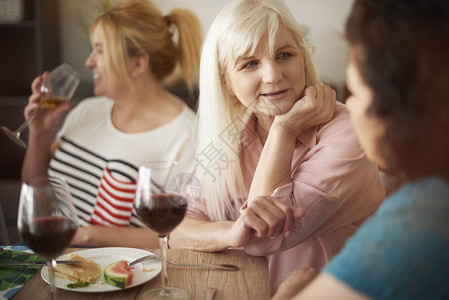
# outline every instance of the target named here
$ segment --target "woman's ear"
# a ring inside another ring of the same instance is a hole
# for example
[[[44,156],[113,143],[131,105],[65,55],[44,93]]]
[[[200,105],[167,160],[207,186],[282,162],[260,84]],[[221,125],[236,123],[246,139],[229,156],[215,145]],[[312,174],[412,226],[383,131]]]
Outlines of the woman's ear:
[[[137,77],[141,75],[142,73],[146,72],[149,66],[149,59],[148,55],[138,55],[140,56],[135,56],[131,58],[130,59],[130,73],[132,78]]]

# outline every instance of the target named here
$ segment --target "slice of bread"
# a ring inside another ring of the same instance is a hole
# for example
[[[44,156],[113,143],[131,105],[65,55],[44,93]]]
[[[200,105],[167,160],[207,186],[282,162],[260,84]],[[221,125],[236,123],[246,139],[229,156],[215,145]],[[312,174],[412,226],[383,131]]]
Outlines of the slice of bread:
[[[81,256],[72,254],[69,260],[82,261],[82,263],[70,264],[61,264],[56,266],[55,271],[55,276],[67,279],[74,282],[78,282],[79,281],[84,282],[95,283],[101,275],[102,272],[100,266],[96,263],[94,261],[88,260]]]

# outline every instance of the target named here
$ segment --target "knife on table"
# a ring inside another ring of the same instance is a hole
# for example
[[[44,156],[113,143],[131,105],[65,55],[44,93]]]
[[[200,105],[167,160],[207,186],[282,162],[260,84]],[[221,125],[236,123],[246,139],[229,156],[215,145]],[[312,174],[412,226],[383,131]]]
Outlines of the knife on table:
[[[48,263],[45,261],[37,261],[33,262],[6,262],[0,263],[0,267],[5,266],[24,266],[41,265],[45,265]],[[56,263],[59,264],[71,264],[82,263],[82,261],[64,260],[57,260]]]

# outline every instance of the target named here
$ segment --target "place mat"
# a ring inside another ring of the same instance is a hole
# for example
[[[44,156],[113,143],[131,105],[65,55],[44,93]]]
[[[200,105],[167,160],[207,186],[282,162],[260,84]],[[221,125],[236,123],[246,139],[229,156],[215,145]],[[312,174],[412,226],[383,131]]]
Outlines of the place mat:
[[[41,266],[37,265],[35,266],[18,266],[0,267],[0,299],[9,299],[17,293],[24,284],[30,280],[33,275],[39,270]],[[39,260],[43,260],[40,256],[36,254],[30,255],[16,255],[2,251],[0,254],[0,262],[31,262]],[[23,252],[34,253],[25,246],[2,246],[0,247],[13,252]]]

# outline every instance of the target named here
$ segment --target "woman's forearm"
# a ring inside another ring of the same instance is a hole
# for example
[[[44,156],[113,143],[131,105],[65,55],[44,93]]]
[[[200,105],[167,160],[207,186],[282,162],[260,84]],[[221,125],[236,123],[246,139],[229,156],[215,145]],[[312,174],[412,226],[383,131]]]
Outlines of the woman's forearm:
[[[208,222],[186,217],[181,224],[170,233],[169,242],[170,248],[183,248],[209,252],[221,251],[231,247],[232,242],[226,239],[227,233],[234,222],[229,221],[217,222]]]
[[[254,175],[248,197],[248,204],[258,195],[271,195],[275,189],[291,182],[291,165],[296,141],[296,137],[292,134],[279,126],[276,122],[273,122],[267,139],[264,146]]]
[[[25,155],[24,162],[22,168],[22,180],[24,181],[28,180],[33,177],[38,177],[47,175],[48,168],[51,157],[50,147],[52,140],[51,134],[37,136],[32,134],[30,134],[27,151]]]
[[[121,227],[115,228],[91,225],[93,226],[79,227],[72,243],[73,245],[93,247],[115,247],[113,246],[130,247],[148,249],[155,248],[159,248],[159,244],[157,235],[154,232],[147,228],[127,227]]]

